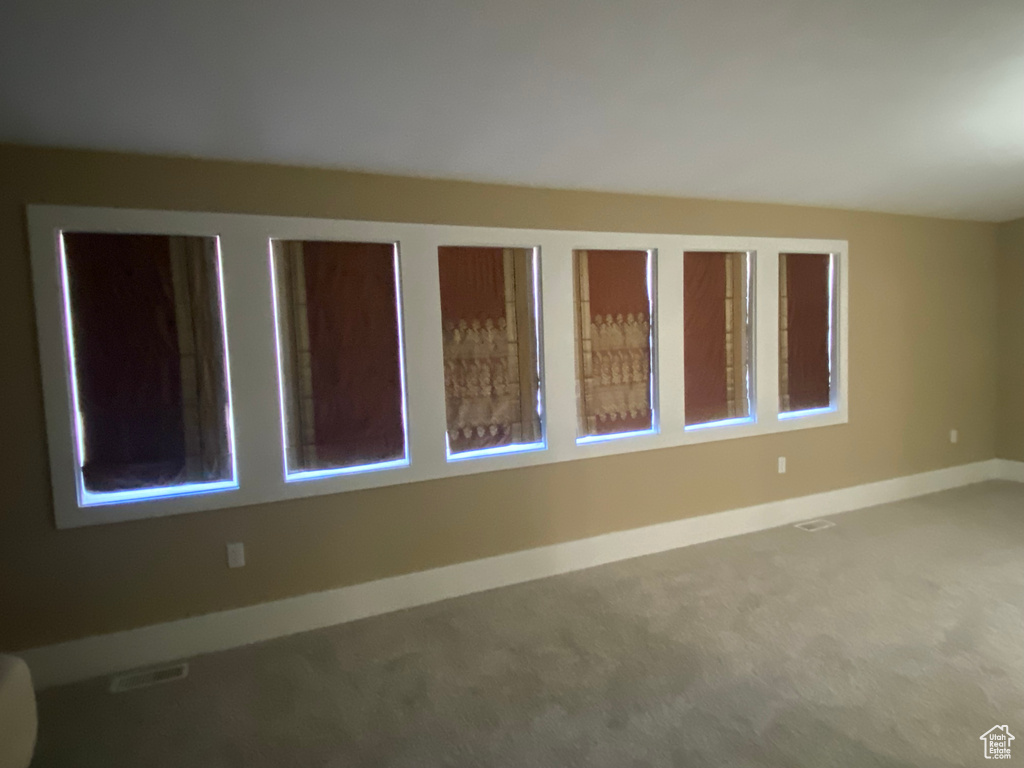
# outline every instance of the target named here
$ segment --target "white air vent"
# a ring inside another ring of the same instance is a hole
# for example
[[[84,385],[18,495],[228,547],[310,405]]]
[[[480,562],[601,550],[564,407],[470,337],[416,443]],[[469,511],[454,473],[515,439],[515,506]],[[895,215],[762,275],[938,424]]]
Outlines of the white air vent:
[[[799,529],[810,532],[816,532],[828,528],[833,527],[836,523],[826,520],[821,519],[809,521],[794,525]]]
[[[110,693],[117,693],[150,686],[182,679],[188,675],[188,664],[183,662],[178,664],[145,670],[132,672],[117,676],[111,679],[110,688]]]

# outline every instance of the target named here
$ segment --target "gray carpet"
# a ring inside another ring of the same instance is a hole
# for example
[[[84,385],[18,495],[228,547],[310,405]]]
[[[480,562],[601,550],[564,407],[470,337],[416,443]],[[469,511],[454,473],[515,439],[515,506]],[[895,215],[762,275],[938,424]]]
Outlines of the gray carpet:
[[[37,766],[117,767],[460,766],[609,766],[893,767],[985,765],[979,736],[995,724],[1008,724],[1024,754],[1024,484],[988,483],[838,516],[836,527],[812,534],[788,527],[660,554],[458,599],[191,660],[191,675],[183,681],[112,696],[101,680],[44,692]]]

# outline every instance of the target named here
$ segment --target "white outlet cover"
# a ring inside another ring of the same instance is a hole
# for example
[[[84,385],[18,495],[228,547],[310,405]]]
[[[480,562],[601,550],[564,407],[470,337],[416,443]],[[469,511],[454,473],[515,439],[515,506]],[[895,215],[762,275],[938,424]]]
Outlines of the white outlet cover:
[[[235,542],[226,544],[228,568],[239,568],[245,566],[245,552],[244,543],[240,542]]]
[[[778,473],[782,474],[786,473],[786,457],[778,457]]]
[[[950,442],[954,444],[958,443],[958,430],[954,429],[950,431]]]

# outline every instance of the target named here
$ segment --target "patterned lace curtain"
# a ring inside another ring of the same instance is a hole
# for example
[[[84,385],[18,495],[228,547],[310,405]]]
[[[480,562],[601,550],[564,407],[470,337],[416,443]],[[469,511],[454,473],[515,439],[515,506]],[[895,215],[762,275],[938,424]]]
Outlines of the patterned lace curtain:
[[[289,471],[321,470],[376,463],[404,458],[405,451],[394,244],[317,241],[276,241],[275,246],[275,277],[278,294],[278,317],[284,378],[286,442]]]
[[[779,297],[780,411],[785,412],[828,407],[831,401],[830,340],[830,254],[793,254],[779,254]]]
[[[537,442],[542,439],[539,409],[539,378],[532,261],[533,253],[530,249],[442,247],[438,251],[443,342],[448,447],[451,454],[502,446]]]
[[[232,471],[228,426],[228,405],[217,270],[216,242],[213,238],[172,236],[65,233],[64,241],[67,263],[85,452],[82,469],[85,487],[94,493],[230,479]]]
[[[748,257],[747,253],[687,252],[684,256],[684,346],[685,368],[685,423],[689,425],[749,416],[748,378],[751,336],[747,307],[747,281]]]
[[[644,251],[592,251],[574,251],[577,358],[578,435],[588,436],[647,430],[652,427],[651,388],[651,305],[648,290],[648,253]]]

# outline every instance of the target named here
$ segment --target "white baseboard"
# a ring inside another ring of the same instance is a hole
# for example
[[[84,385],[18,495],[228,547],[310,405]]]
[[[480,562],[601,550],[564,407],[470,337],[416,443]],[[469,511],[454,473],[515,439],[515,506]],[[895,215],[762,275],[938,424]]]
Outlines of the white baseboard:
[[[1024,462],[1001,459],[995,459],[991,461],[995,467],[993,479],[998,479],[1024,483]]]
[[[226,649],[503,586],[515,584],[612,562],[899,500],[992,479],[1011,479],[1024,482],[1024,463],[996,459],[654,525],[487,558],[286,599],[32,649],[20,654],[29,663],[37,688],[45,688],[139,667]]]

